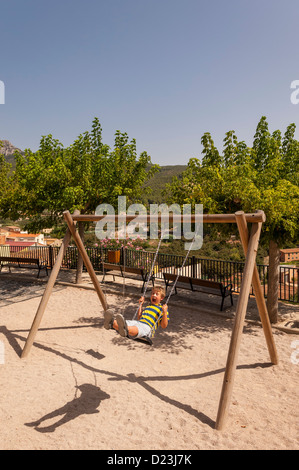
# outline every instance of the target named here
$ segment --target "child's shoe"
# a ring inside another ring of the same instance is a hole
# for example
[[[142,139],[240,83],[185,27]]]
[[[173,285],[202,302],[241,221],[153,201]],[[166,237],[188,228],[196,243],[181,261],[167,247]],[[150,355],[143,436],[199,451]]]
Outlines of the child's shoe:
[[[104,328],[108,330],[109,329],[113,328],[113,324],[114,318],[113,313],[111,309],[107,309],[104,313]]]
[[[119,334],[124,337],[127,337],[128,335],[128,331],[126,322],[124,318],[121,314],[117,314],[116,317],[116,322],[117,320]]]

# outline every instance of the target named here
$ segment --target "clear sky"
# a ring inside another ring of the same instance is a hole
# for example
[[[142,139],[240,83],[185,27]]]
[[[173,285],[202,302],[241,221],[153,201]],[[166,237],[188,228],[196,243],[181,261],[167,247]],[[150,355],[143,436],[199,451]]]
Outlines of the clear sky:
[[[291,103],[291,82],[299,79],[299,0],[0,0],[0,79],[5,85],[5,104],[0,104],[0,139],[8,139],[17,147],[37,150],[42,135],[51,134],[66,146],[70,145],[80,133],[91,129],[93,117],[98,117],[102,125],[104,142],[113,147],[114,133],[118,129],[137,140],[137,152],[148,151],[153,162],[163,165],[186,164],[191,156],[200,158],[202,149],[200,141],[204,132],[210,132],[220,152],[225,132],[234,129],[239,139],[251,146],[257,124],[263,114],[267,116],[270,132],[279,129],[284,132],[289,123],[295,122],[298,127],[295,138],[299,139],[299,106]]]

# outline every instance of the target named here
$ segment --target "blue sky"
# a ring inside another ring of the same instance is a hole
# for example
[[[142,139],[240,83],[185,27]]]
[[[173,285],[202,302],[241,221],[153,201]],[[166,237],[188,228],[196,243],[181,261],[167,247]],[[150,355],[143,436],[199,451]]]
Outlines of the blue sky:
[[[289,123],[294,122],[299,126],[299,106],[291,103],[291,82],[299,79],[298,45],[299,41],[299,0],[51,0],[2,0],[0,6],[0,79],[5,85],[5,104],[0,104],[0,139],[7,139],[20,148],[38,149],[41,136],[51,134],[66,146],[70,145],[80,133],[91,129],[93,117],[98,117],[102,125],[104,142],[113,147],[114,133],[118,129],[136,139],[138,152],[147,151],[154,162],[163,165],[186,164],[191,157],[200,158],[202,149],[200,141],[204,132],[210,132],[220,152],[225,132],[234,129],[239,139],[251,146],[258,121],[265,114],[271,133],[277,128],[284,132]],[[295,136],[299,140],[299,128]]]

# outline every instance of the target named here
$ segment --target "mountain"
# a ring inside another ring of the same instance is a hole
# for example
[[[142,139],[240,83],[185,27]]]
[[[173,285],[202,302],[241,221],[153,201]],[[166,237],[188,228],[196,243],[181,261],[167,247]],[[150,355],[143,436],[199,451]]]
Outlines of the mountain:
[[[155,203],[159,204],[165,202],[165,199],[163,198],[162,191],[164,190],[167,183],[171,183],[174,176],[180,178],[181,174],[187,169],[187,165],[168,165],[166,166],[161,166],[159,172],[155,173],[153,177],[143,186],[150,187],[152,191],[149,195],[144,195],[143,203]]]
[[[0,140],[0,141],[2,144],[2,146],[0,148],[0,152],[2,155],[3,153],[5,157],[13,155],[15,151],[18,151],[22,153],[22,151],[18,148],[13,145],[10,141],[6,140]]]
[[[15,151],[20,151],[18,152],[22,153],[24,152],[20,149],[14,146],[10,141],[6,140],[0,140],[0,145],[2,142],[2,146],[0,146],[0,153],[4,155],[5,158],[8,163],[12,164],[12,165],[14,169],[15,163],[14,155]]]

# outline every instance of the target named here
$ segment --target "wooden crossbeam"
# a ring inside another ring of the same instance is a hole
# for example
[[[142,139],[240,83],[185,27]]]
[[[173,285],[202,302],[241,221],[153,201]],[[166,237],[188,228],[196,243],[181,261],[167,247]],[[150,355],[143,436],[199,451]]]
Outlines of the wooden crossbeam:
[[[71,216],[74,222],[96,222],[105,218],[105,222],[113,221],[117,222],[119,220],[128,222],[132,221],[138,217],[138,221],[149,223],[153,221],[157,221],[160,222],[167,219],[170,223],[174,221],[181,222],[195,222],[202,218],[203,223],[236,223],[236,218],[235,214],[208,214],[198,215],[192,214],[188,215],[184,214],[180,215],[170,213],[160,214],[136,215],[96,215],[80,214]],[[265,222],[266,218],[263,211],[257,211],[256,213],[244,214],[245,219],[248,223]]]

